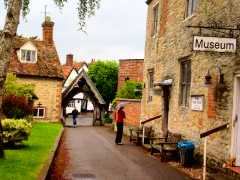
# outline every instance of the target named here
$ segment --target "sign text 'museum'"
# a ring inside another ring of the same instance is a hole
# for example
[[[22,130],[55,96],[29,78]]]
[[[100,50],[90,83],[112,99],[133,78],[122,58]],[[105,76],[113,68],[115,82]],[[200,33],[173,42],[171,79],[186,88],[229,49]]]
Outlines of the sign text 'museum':
[[[236,51],[236,39],[230,38],[224,38],[210,37],[206,37],[194,36],[193,49],[193,50],[198,51],[208,51],[225,52],[231,52],[235,53]]]

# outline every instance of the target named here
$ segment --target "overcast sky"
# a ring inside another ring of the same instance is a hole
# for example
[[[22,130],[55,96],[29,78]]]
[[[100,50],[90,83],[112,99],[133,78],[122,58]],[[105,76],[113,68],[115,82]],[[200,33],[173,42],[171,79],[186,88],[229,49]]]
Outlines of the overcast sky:
[[[21,20],[18,30],[18,34],[28,37],[31,36],[37,36],[42,38],[42,31],[41,24],[44,18],[44,5],[47,5],[47,10],[52,19],[55,23],[54,36],[55,43],[62,63],[65,63],[65,58],[66,54],[70,53],[74,54],[74,59],[89,61],[93,58],[96,59],[116,59],[114,60],[129,58],[144,58],[144,48],[145,38],[147,5],[145,4],[145,0],[102,0],[100,9],[97,11],[95,16],[87,20],[87,34],[78,31],[78,20],[76,6],[77,0],[68,2],[62,10],[55,6],[54,1],[44,0],[31,0],[30,12],[27,16],[26,20]],[[0,27],[2,30],[5,18],[5,11],[3,11],[3,0],[0,0]]]

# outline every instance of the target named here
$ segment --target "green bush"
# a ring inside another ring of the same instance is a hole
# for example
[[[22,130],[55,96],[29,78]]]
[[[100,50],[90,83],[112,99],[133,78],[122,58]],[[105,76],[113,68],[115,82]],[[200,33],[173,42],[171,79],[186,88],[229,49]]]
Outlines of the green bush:
[[[3,133],[3,137],[4,143],[9,144],[13,144],[16,142],[20,142],[27,139],[31,132],[32,126],[27,120],[23,119],[17,119],[19,120],[13,119],[5,119],[3,120],[2,121]]]
[[[127,81],[126,81],[122,87],[117,91],[117,96],[115,97],[119,98],[134,99],[141,99],[142,96],[141,91],[143,87],[142,83],[131,80]]]
[[[3,112],[6,116],[8,118],[12,118],[19,119],[24,118],[30,115],[32,115],[33,109],[33,101],[37,99],[37,97],[34,92],[34,85],[32,84],[21,83],[18,81],[16,76],[11,73],[7,74],[6,80],[4,84],[4,92],[2,108],[3,106]]]
[[[113,120],[112,119],[109,114],[105,114],[104,117],[104,123],[108,124],[112,123]]]

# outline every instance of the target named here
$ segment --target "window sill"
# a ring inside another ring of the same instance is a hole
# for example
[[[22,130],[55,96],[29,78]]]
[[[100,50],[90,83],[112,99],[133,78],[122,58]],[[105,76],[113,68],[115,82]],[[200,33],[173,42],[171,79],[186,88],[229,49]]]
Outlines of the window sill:
[[[185,17],[185,20],[184,18],[183,23],[187,22],[191,20],[196,17],[196,13],[193,13],[193,14],[187,17]]]
[[[44,119],[46,117],[39,117],[33,116],[34,119]]]
[[[26,64],[36,64],[38,62],[36,61],[30,62],[26,61],[22,61],[22,60],[19,62]]]
[[[152,39],[156,39],[158,37],[157,34],[157,33],[151,36]]]

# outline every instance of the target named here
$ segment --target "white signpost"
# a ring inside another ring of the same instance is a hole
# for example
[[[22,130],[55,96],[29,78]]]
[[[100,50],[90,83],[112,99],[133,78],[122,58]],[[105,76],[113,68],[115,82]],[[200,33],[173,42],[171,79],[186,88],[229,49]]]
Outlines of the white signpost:
[[[203,96],[192,96],[191,103],[192,101],[191,105],[191,109],[195,111],[203,111]]]
[[[193,50],[196,51],[207,51],[224,52],[228,52],[235,53],[237,48],[237,43],[236,39],[232,38],[224,38],[212,37],[208,37],[194,36],[193,45]]]

